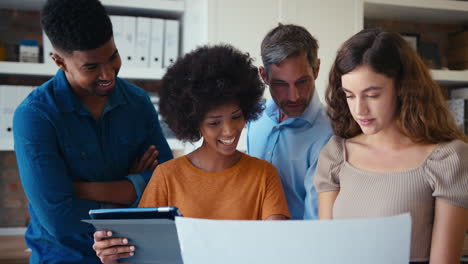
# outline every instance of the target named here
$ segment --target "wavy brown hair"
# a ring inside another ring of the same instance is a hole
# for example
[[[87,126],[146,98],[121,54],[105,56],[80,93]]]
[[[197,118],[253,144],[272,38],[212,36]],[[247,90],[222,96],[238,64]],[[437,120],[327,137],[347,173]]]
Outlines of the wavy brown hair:
[[[375,72],[386,76],[394,80],[397,97],[396,118],[401,131],[415,142],[422,143],[438,143],[458,139],[468,142],[468,138],[457,127],[451,114],[448,110],[440,88],[432,78],[428,70],[418,55],[398,33],[384,31],[380,29],[367,29],[359,32],[346,41],[339,50],[329,75],[329,84],[326,91],[327,113],[331,121],[335,134],[344,138],[351,138],[363,132],[350,113],[345,94],[342,88],[341,77],[362,65],[367,65]]]

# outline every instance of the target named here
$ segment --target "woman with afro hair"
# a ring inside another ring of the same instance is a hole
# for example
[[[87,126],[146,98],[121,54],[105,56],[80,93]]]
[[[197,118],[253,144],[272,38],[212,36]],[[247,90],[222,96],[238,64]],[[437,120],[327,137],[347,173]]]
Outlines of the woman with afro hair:
[[[261,102],[264,86],[250,57],[229,45],[201,47],[179,59],[169,68],[162,80],[162,86],[159,92],[160,100],[159,110],[165,121],[179,140],[193,142],[203,139],[202,145],[191,153],[158,166],[144,192],[139,207],[175,206],[187,217],[214,219],[258,220],[284,220],[290,217],[280,179],[274,166],[263,160],[246,155],[236,149],[242,131],[246,123],[258,117],[263,108]],[[107,239],[107,231],[97,231],[94,236],[95,240],[94,248],[103,263],[112,263],[117,259],[132,256],[135,248],[122,242],[126,240],[119,238]]]

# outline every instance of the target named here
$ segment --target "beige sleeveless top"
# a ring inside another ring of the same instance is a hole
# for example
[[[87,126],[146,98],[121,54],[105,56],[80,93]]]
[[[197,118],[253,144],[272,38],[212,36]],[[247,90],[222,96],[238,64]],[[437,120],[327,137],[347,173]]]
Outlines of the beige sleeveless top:
[[[399,172],[370,172],[358,169],[354,167],[346,161],[345,140],[334,135],[330,140],[321,153],[319,158],[314,181],[317,192],[340,190],[334,205],[333,210],[333,218],[354,218],[390,216],[410,212],[412,219],[411,254],[411,261],[429,261],[432,229],[434,219],[434,211],[435,199],[439,199],[456,206],[468,209],[468,144],[458,140],[438,144],[418,168]]]

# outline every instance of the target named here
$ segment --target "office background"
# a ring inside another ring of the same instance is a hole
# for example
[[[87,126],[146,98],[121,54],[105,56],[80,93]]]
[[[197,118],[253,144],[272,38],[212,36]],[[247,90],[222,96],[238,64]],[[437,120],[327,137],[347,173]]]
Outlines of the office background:
[[[468,51],[468,2],[451,0],[257,0],[184,0],[140,0],[126,1],[100,0],[111,14],[117,46],[122,57],[123,65],[119,76],[135,83],[149,92],[157,107],[157,90],[166,67],[179,56],[202,44],[230,43],[254,57],[256,65],[261,65],[260,52],[260,43],[264,35],[279,23],[294,23],[306,27],[319,41],[319,56],[321,60],[321,69],[316,85],[319,96],[323,100],[329,71],[337,50],[346,39],[363,28],[380,27],[400,32],[412,43],[431,70],[433,76],[441,86],[448,100],[453,92],[459,100],[453,103],[460,127],[466,129],[468,109],[468,71]],[[27,93],[54,75],[57,69],[48,56],[51,48],[41,31],[39,20],[39,11],[45,0],[1,0],[0,6],[0,234],[21,235],[28,222],[27,201],[22,190],[13,149],[11,118],[15,107]],[[169,136],[169,143],[177,156],[190,152],[197,145],[183,144],[170,136],[170,131],[165,131]],[[245,139],[238,144],[240,149],[245,151]],[[22,42],[23,40],[33,40],[33,44]],[[0,250],[4,240],[0,238]],[[266,90],[265,98],[270,97]]]

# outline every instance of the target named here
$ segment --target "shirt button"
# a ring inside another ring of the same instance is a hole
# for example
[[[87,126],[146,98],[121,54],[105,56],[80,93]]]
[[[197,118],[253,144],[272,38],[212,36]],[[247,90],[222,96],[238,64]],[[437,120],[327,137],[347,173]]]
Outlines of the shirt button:
[[[269,154],[271,154],[271,152],[266,153]]]
[[[278,129],[281,127],[279,126],[274,127],[277,129]]]

